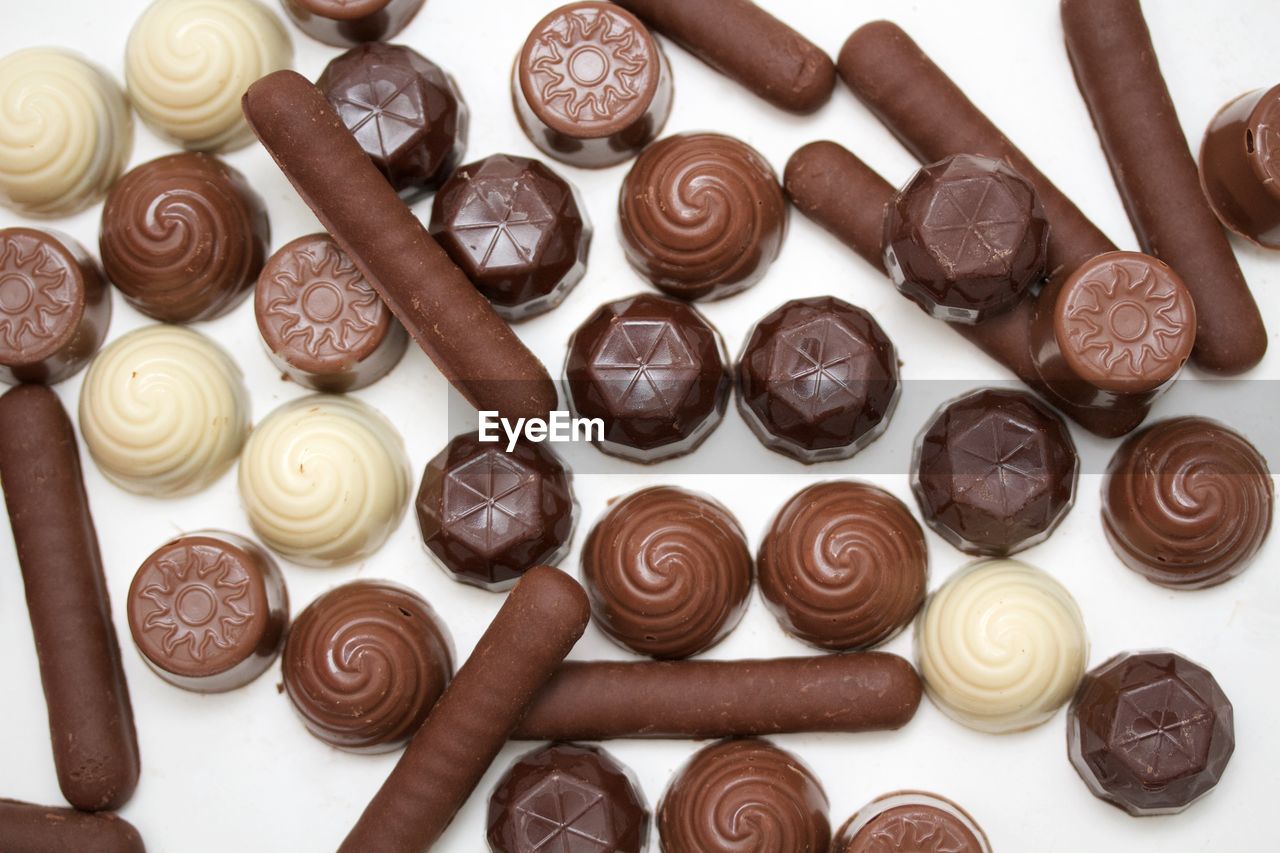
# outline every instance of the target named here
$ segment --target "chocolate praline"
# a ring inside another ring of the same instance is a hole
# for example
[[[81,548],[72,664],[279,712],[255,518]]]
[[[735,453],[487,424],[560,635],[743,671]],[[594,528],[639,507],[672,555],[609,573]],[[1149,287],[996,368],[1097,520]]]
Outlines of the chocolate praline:
[[[395,36],[407,26],[423,5],[426,0],[282,0],[282,6],[293,23],[308,36],[327,44],[339,47],[350,47],[364,42],[385,41]]]
[[[100,251],[106,275],[135,309],[164,322],[181,323],[211,319],[226,313],[248,295],[263,265],[271,235],[265,204],[241,173],[213,155],[188,152],[157,158],[132,169],[113,186],[103,208],[100,236]]]
[[[737,625],[746,609],[752,578],[752,559],[740,524],[724,506],[707,497],[675,487],[660,486],[643,489],[615,501],[588,534],[582,549],[582,574],[596,626],[616,642],[641,654],[670,659],[688,657],[703,652],[720,641]]]
[[[990,853],[990,844],[984,832],[967,812],[953,802],[936,794],[920,791],[900,791],[879,797],[856,812],[837,833],[830,853]]]
[[[758,151],[735,138],[713,133],[685,133],[664,138],[645,148],[624,180],[619,199],[620,236],[630,265],[659,289],[678,298],[714,300],[736,294],[759,281],[778,255],[787,228],[788,208],[774,170]]]
[[[491,590],[509,589],[530,568],[538,564],[555,565],[568,553],[578,507],[571,488],[572,476],[561,458],[548,445],[519,442],[509,453],[503,444],[480,441],[477,432],[456,437],[426,465],[415,504],[419,528],[425,547],[447,573],[456,580]]]
[[[1259,89],[1243,94],[1225,105],[1214,117],[1207,129],[1201,145],[1199,161],[1202,188],[1215,214],[1228,229],[1265,248],[1280,249],[1280,84],[1265,90]]]
[[[492,853],[602,853],[640,853],[645,849],[649,833],[650,816],[638,784],[630,770],[601,748],[562,742],[527,752],[506,771],[489,798],[487,839]]]
[[[912,464],[912,488],[926,524],[958,549],[974,555],[1006,556],[1046,540],[1072,507],[1079,473],[1079,457],[1063,419],[1030,394],[1016,390],[982,389],[965,395],[942,406],[917,438]]]
[[[731,383],[721,336],[700,313],[685,302],[652,294],[642,294],[602,305],[571,335],[565,369],[570,404],[578,416],[603,420],[603,441],[594,442],[603,452],[636,462],[654,463],[693,452],[718,425],[726,409]]]
[[[760,320],[750,333],[735,368],[737,407],[747,424],[766,447],[806,463],[848,458],[876,439],[886,429],[900,392],[897,350],[870,313],[830,296],[788,301]]]
[[[1179,813],[1215,787],[1225,770],[1235,747],[1232,705],[1210,672],[1172,651],[1150,651],[1119,654],[1085,675],[1068,713],[1068,758],[1094,795],[1136,816]]]
[[[592,231],[585,209],[572,185],[539,161],[511,155],[499,154],[457,168],[435,196],[428,230],[500,315],[513,322],[543,313],[557,307],[585,274]]]
[[[467,107],[453,79],[437,65],[408,47],[374,42],[355,47],[332,60],[315,82],[368,156],[406,202],[411,201],[439,188],[462,158],[466,145],[469,115]]]

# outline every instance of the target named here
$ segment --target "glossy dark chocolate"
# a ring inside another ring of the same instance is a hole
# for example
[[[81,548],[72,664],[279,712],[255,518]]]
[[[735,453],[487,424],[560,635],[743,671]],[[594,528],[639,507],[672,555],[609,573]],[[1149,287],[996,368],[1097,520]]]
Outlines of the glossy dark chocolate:
[[[1202,187],[1213,211],[1226,227],[1265,248],[1280,249],[1280,84],[1269,89],[1258,89],[1239,96],[1223,106],[1208,126],[1202,142],[1199,165]]]
[[[92,814],[65,807],[47,806],[0,798],[0,849],[10,853],[123,853],[145,853],[145,845],[137,830],[127,821],[110,812]]]
[[[350,47],[364,42],[386,41],[396,36],[414,17],[426,0],[282,0],[282,6],[294,24],[307,35],[327,44],[342,47]]]
[[[879,797],[855,813],[836,834],[830,853],[990,853],[991,848],[985,833],[965,811],[953,802],[938,795],[920,791],[899,791]]]

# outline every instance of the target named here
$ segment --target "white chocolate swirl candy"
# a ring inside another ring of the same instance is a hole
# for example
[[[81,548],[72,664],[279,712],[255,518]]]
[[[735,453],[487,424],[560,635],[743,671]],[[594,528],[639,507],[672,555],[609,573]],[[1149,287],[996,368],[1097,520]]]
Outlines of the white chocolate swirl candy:
[[[122,89],[105,71],[74,52],[55,48],[35,48],[18,51],[0,60],[0,202],[27,216],[64,216],[76,213],[101,198],[122,171],[132,148],[133,132],[132,114]]]
[[[226,471],[239,453],[249,429],[249,400],[240,369],[222,348],[201,334],[179,326],[153,325],[130,332],[105,347],[92,362],[81,390],[79,408],[80,426],[89,452],[106,477],[129,492],[165,497],[190,494],[203,490]]]
[[[949,716],[972,728],[994,734],[1029,729],[1046,721],[1073,695],[1083,675],[1088,658],[1088,642],[1079,608],[1070,593],[1048,573],[1015,560],[980,561],[958,571],[931,596],[917,623],[915,642],[918,665],[930,698]]]
[[[127,42],[125,75],[130,97],[142,120],[158,133],[191,150],[214,152],[241,147],[253,138],[242,116],[240,100],[248,86],[262,76],[291,65],[293,53],[291,42],[278,16],[256,0],[156,0],[136,22]]]
[[[311,395],[278,408],[259,423],[244,450],[239,469],[239,489],[253,529],[268,546],[294,562],[314,566],[329,566],[356,561],[378,550],[402,517],[409,491],[408,464],[401,438],[385,417],[367,405],[345,396]]]

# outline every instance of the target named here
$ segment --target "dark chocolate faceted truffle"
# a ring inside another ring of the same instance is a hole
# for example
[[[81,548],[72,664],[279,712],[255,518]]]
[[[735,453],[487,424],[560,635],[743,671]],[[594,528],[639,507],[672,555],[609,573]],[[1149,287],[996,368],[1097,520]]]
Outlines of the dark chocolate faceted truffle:
[[[963,396],[941,407],[917,440],[912,467],[912,487],[925,522],[948,542],[968,554],[1004,557],[1046,540],[1073,505],[1080,463],[1073,441],[1063,419],[1030,394],[1016,390],[984,389]]]
[[[571,488],[571,476],[560,457],[545,444],[518,443],[511,453],[500,443],[481,442],[476,432],[456,437],[427,464],[416,501],[419,528],[426,548],[455,580],[493,590],[509,589],[531,566],[542,564],[555,565],[565,556],[570,544],[577,507]]]
[[[900,791],[877,798],[854,814],[837,833],[830,853],[990,853],[991,849],[986,835],[970,815],[955,803],[938,795],[920,791]]]
[[[693,452],[719,423],[729,402],[730,380],[723,344],[718,332],[690,304],[654,294],[642,294],[603,305],[576,330],[570,340],[565,372],[571,405],[578,416],[603,420],[604,440],[596,444],[604,452],[637,462],[652,463]]]
[[[359,144],[402,197],[410,201],[440,187],[462,158],[467,139],[468,109],[452,78],[432,62],[408,47],[374,42],[356,47],[330,61],[316,82]]]
[[[639,786],[629,770],[601,748],[566,743],[550,745],[525,754],[508,769],[489,798],[487,839],[492,853],[638,853],[646,849],[650,818]]]
[[[788,301],[759,321],[751,332],[736,366],[737,406],[747,424],[766,447],[806,463],[848,458],[879,436],[887,426],[900,391],[896,349],[870,313],[830,296]]]
[[[435,196],[429,231],[500,315],[509,320],[523,319],[554,309],[584,276],[592,231],[584,210],[572,186],[540,161],[500,153],[458,168]]]
[[[1171,651],[1150,651],[1118,655],[1085,675],[1068,713],[1068,753],[1072,764],[1094,794],[1136,816],[1179,813],[1217,785],[1234,751],[1233,708],[1211,672]]]
[[[884,264],[898,289],[932,316],[955,322],[974,323],[1008,309],[1044,274],[1050,229],[1034,188],[1005,162],[961,153],[922,167],[885,208]]]

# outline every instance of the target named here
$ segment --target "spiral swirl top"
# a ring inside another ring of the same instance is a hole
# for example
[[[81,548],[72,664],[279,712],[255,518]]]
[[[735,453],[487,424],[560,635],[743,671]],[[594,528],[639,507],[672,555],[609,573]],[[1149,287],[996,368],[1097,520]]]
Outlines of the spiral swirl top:
[[[725,740],[699,750],[675,776],[659,805],[657,821],[663,853],[826,853],[831,839],[827,797],[816,777],[797,757],[762,739]]]
[[[675,487],[651,487],[619,499],[591,530],[583,548],[583,576],[595,623],[616,642],[639,653],[661,658],[682,658],[701,653],[721,640],[741,620],[750,590],[753,563],[742,530],[728,510],[711,499]]]
[[[96,202],[122,172],[132,147],[133,133],[132,113],[121,87],[103,70],[74,52],[53,48],[35,48],[18,51],[0,60],[0,202],[27,216],[67,216]]]
[[[928,601],[917,623],[915,644],[918,666],[929,696],[947,715],[976,730],[997,733],[1020,731],[1043,723],[1072,696],[1083,675],[1088,655],[1088,642],[1080,611],[1072,595],[1048,573],[1020,562],[1006,559],[976,562],[954,574]]]
[[[143,121],[159,134],[188,149],[214,152],[242,147],[254,138],[241,113],[240,98],[251,83],[274,71],[289,67],[293,57],[292,45],[279,17],[257,0],[155,0],[135,23],[126,47],[125,73],[129,96]]]
[[[1274,486],[1265,458],[1243,436],[1220,424],[1204,418],[1184,417],[1159,422],[1128,438],[1113,457],[1103,489],[1102,515],[1105,531],[1117,555],[1128,566],[1154,583],[1175,588],[1198,589],[1224,582],[1242,572],[1258,552],[1269,531],[1273,514]]]
[[[153,325],[130,332],[105,347],[92,362],[81,390],[79,405],[80,426],[88,451],[106,477],[126,490],[140,494],[169,497],[195,493],[207,487],[230,467],[243,445],[249,429],[249,402],[241,371],[226,352],[206,336],[177,326]]]
[[[310,732],[335,747],[362,752],[385,752],[403,746],[415,732],[445,688],[452,675],[451,641],[431,606],[418,594],[400,585],[383,581],[355,581],[331,590],[313,601],[297,618],[288,636],[283,657],[284,688]]]
[[[758,561],[759,581],[765,601],[787,631],[816,646],[834,650],[864,649],[888,640],[909,623],[925,598],[928,558],[922,529],[902,502],[884,490],[859,482],[836,481],[813,485],[794,496],[775,517],[760,548]]]
[[[239,470],[239,489],[253,529],[269,547],[297,563],[314,566],[328,566],[356,561],[376,551],[395,528],[406,506],[409,486],[408,465],[402,440],[387,418],[367,405],[351,398],[329,395],[311,395],[280,407],[258,424],[245,447]]]
[[[787,208],[778,181],[770,165],[756,150],[735,138],[711,133],[678,134],[655,142],[643,151],[624,181],[619,202],[622,241],[629,262],[658,288],[680,298],[713,300],[741,291],[758,281],[778,255],[787,225]]]

